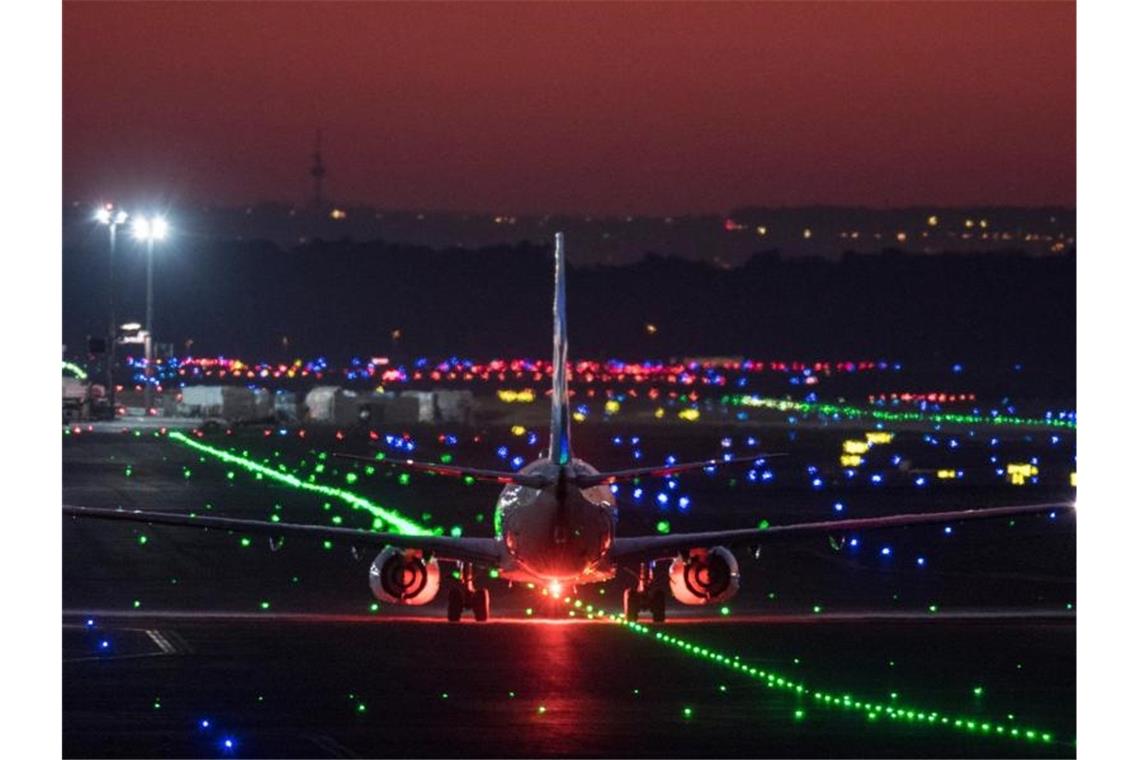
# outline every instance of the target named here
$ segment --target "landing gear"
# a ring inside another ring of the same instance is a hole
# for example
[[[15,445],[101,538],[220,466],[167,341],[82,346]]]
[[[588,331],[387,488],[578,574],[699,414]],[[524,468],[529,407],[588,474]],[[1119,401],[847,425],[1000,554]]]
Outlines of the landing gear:
[[[474,585],[474,571],[470,563],[462,563],[460,567],[462,587],[453,587],[448,590],[447,619],[451,622],[457,622],[461,619],[463,611],[467,609],[472,610],[475,620],[481,622],[488,620],[490,611],[490,595],[488,589],[476,589]]]
[[[623,609],[625,620],[632,622],[636,622],[642,609],[650,612],[654,623],[663,623],[665,619],[666,594],[663,588],[652,586],[652,565],[643,563],[640,568],[637,587],[625,590],[623,598]]]
[[[474,613],[475,620],[480,622],[487,621],[489,617],[490,607],[490,599],[489,590],[484,588],[474,592],[471,605]]]
[[[639,613],[642,607],[641,593],[634,589],[625,589],[623,599],[623,608],[624,616],[627,621],[633,622],[637,621]]]
[[[464,601],[464,591],[459,588],[451,587],[448,593],[447,618],[451,622],[458,622],[460,619],[465,606]]]
[[[648,607],[654,623],[661,623],[665,622],[665,615],[666,595],[664,589],[659,587],[652,590],[649,595],[649,600]]]

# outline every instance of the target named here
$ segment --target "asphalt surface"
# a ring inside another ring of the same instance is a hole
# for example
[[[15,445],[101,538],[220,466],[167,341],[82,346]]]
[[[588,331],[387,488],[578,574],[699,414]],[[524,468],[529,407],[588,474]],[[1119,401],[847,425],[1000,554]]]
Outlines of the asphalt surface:
[[[670,634],[807,686],[805,694],[775,687],[612,622],[589,621],[523,587],[483,577],[492,593],[492,624],[446,624],[441,600],[414,610],[374,606],[367,587],[368,557],[344,547],[289,543],[275,552],[262,540],[199,531],[66,521],[63,534],[64,748],[66,756],[654,756],[1071,756],[1075,754],[1075,517],[1062,515],[1005,522],[885,532],[835,550],[824,541],[763,549],[759,560],[742,557],[742,592],[721,610],[670,607]],[[1040,482],[1017,488],[992,475],[990,431],[962,439],[951,449],[908,432],[891,445],[911,463],[905,473],[876,460],[866,466],[887,475],[880,485],[849,479],[832,464],[851,429],[764,433],[760,450],[791,450],[787,460],[772,460],[772,480],[751,482],[740,472],[679,478],[679,491],[691,499],[683,511],[674,492],[664,509],[653,500],[661,483],[647,483],[641,500],[622,492],[622,533],[652,532],[663,518],[673,531],[739,527],[904,511],[1071,499],[1072,436],[1000,434],[1001,461],[1039,456]],[[64,441],[64,501],[89,506],[199,511],[228,516],[368,526],[371,517],[202,454],[155,432],[68,434]],[[418,475],[404,482],[382,467],[370,474],[314,452],[366,449],[365,441],[330,434],[250,430],[199,439],[202,443],[305,474],[323,460],[318,482],[334,483],[428,525],[460,526],[466,535],[490,535],[495,488]],[[707,429],[640,431],[584,426],[576,430],[575,447],[598,466],[631,466],[629,437],[641,433],[645,461],[708,456],[722,436]],[[435,430],[413,431],[419,457],[435,460],[443,450],[474,466],[496,466],[498,445],[525,455],[532,450],[505,428],[459,434],[459,445],[446,449]],[[868,717],[812,699],[812,690],[976,720],[974,729]],[[614,611],[625,580],[578,590],[583,604]],[[982,732],[982,723],[1026,727],[1051,734],[1049,744]],[[914,473],[951,464],[965,477],[917,488]]]

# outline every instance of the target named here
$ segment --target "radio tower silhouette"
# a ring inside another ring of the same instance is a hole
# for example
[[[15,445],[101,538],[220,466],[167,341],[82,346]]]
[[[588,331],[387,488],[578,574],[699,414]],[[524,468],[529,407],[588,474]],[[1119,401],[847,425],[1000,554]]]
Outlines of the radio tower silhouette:
[[[321,152],[321,131],[319,128],[316,133],[316,138],[315,149],[312,155],[313,164],[308,172],[313,179],[313,190],[312,205],[317,211],[324,209],[323,182],[326,172],[322,159]]]

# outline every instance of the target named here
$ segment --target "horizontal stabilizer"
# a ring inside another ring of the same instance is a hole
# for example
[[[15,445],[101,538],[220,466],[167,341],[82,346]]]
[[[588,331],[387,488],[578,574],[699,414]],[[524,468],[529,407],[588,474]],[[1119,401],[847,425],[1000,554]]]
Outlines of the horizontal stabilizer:
[[[715,459],[693,462],[671,464],[606,472],[588,475],[575,475],[570,481],[582,488],[598,485],[606,485],[642,477],[666,477],[683,472],[713,467],[750,464],[760,460],[787,455],[783,453],[761,453],[738,458],[726,459]]]
[[[554,480],[538,475],[472,468],[439,463],[417,461],[409,459],[399,459],[388,457],[378,459],[368,456],[339,453],[333,453],[334,457],[366,462],[375,465],[385,465],[420,472],[430,473],[448,477],[471,477],[476,480],[495,482],[501,484],[515,484],[536,489],[540,489],[552,484]]]

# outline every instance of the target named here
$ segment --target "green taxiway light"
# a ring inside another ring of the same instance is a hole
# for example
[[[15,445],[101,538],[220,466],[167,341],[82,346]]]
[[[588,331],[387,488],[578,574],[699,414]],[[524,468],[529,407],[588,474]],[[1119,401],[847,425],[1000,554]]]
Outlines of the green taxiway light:
[[[979,726],[991,726],[994,733],[983,727],[980,732],[1007,738],[1023,738],[1027,741],[1052,741],[1052,734],[1022,727],[1005,726],[999,723],[981,723],[965,718],[950,719],[933,711],[923,711],[897,703],[898,692],[891,692],[892,705],[888,706],[865,700],[856,699],[848,694],[833,694],[820,690],[811,690],[811,696],[817,703],[834,708],[865,713],[870,721],[876,720],[879,714],[885,714],[891,719],[952,727],[965,733],[978,733]],[[740,659],[699,646],[673,635],[625,619],[623,615],[609,614],[608,619],[628,630],[645,635],[652,634],[651,639],[674,647],[682,651],[724,666],[760,681],[769,688],[782,690],[799,695],[809,693],[806,685],[797,679],[786,678],[742,663]],[[691,715],[691,708],[685,707],[682,714],[688,719]],[[568,596],[563,602],[572,606],[574,599]],[[599,611],[599,615],[605,617],[606,613]],[[1014,718],[1011,713],[1008,718],[1011,722]]]
[[[80,380],[86,380],[88,376],[87,372],[77,365],[71,362],[63,361],[62,364],[62,370],[71,374],[76,378]]]
[[[905,412],[821,403],[800,402],[744,395],[726,395],[721,398],[721,403],[733,406],[747,406],[810,414],[814,413],[833,418],[861,419],[866,418],[889,422],[925,422],[938,424],[989,425],[1001,427],[1023,427],[1030,426],[1060,428],[1076,430],[1076,421],[1063,419],[1027,418],[1005,415],[986,416],[969,414]]]
[[[196,440],[179,431],[171,431],[168,436],[171,440],[226,463],[236,465],[255,475],[259,475],[295,489],[318,494],[326,497],[338,499],[354,509],[362,509],[372,514],[374,518],[382,519],[387,527],[397,533],[408,535],[429,535],[431,531],[395,511],[380,506],[365,498],[347,490],[318,483],[305,481],[293,474],[283,473],[276,469],[254,461],[246,456],[241,456],[209,445]]]

